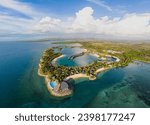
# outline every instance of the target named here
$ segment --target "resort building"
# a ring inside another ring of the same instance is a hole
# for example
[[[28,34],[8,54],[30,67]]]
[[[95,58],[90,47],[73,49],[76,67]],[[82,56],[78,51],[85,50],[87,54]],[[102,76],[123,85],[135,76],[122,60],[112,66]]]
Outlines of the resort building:
[[[64,81],[60,84],[60,88],[62,92],[69,90],[69,86],[67,82]]]

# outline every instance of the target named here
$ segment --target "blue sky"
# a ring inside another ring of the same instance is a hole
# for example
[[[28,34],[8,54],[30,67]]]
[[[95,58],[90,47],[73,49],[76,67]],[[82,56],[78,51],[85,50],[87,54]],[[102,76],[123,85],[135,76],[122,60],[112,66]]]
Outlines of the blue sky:
[[[0,36],[10,34],[21,34],[19,33],[32,34],[38,33],[47,34],[74,34],[83,33],[88,34],[91,32],[97,35],[112,35],[120,33],[120,35],[131,35],[147,37],[150,31],[150,9],[149,4],[150,6],[150,0],[141,0],[143,1],[137,0],[0,0]],[[132,27],[128,32],[124,25],[132,26],[132,24],[138,24],[140,29],[143,28],[142,32],[136,32],[138,28]],[[115,28],[115,32],[110,32],[111,28]],[[99,29],[96,27],[100,27]]]
[[[111,16],[122,16],[123,12],[122,14],[122,11],[132,13],[137,13],[150,12],[150,6],[149,8],[150,2],[150,0],[98,0],[105,4],[111,8],[112,8],[112,11],[109,11],[104,7],[98,5],[93,2],[91,2],[87,0],[44,0],[44,3],[43,0],[20,0],[20,1],[28,3],[35,8],[39,10],[51,14],[49,15],[64,16],[71,16],[76,12],[81,9],[87,6],[88,6],[92,7],[95,11],[95,16],[99,17],[100,16],[110,15]],[[119,12],[120,10],[121,12]]]

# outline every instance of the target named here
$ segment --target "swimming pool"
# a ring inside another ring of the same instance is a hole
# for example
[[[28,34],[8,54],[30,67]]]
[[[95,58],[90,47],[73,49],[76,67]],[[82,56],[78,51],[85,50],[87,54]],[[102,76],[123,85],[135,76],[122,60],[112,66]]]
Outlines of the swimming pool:
[[[55,88],[56,84],[55,82],[50,82],[50,86],[53,88]]]

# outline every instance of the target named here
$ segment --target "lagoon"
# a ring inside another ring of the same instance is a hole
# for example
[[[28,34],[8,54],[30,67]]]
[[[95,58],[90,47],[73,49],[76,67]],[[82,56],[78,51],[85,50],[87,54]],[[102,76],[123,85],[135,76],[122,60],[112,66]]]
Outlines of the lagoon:
[[[95,61],[110,62],[115,62],[117,59],[114,57],[98,57],[98,55],[93,54],[85,53],[82,55],[79,54],[83,53],[85,50],[85,49],[78,47],[73,47],[71,48],[65,47],[59,52],[64,56],[62,56],[55,61],[57,62],[52,62],[55,64],[59,66],[65,66],[69,67],[80,66],[85,66],[90,64],[94,62]],[[77,56],[75,55],[79,55],[81,56],[74,57],[76,58],[71,59],[72,56]]]
[[[98,60],[99,59],[95,56],[91,54],[85,54],[85,55],[78,57],[77,57],[74,59],[70,59],[69,60],[70,56],[66,55],[58,59],[56,62],[57,65],[70,66],[85,66],[93,62],[94,61]]]

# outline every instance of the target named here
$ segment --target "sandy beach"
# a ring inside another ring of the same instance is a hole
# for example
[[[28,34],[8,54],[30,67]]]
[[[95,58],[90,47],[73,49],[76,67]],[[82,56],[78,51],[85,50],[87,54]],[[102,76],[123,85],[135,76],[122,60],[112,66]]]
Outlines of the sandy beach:
[[[92,54],[96,57],[98,58],[101,57],[97,54]]]
[[[54,65],[56,65],[56,61],[60,58],[64,57],[66,55],[62,55],[58,57],[51,61],[53,62],[50,62]]]
[[[43,77],[45,78],[45,82],[48,90],[51,94],[52,95],[58,97],[66,97],[71,95],[72,93],[72,91],[60,92],[55,92],[53,88],[51,87],[49,83],[52,81],[47,77],[49,76],[41,74],[38,70],[38,74]]]
[[[64,79],[66,79],[66,80],[71,78],[75,79],[82,78],[88,78],[90,77],[85,74],[80,74],[82,73],[78,74],[72,75]]]
[[[84,49],[83,53],[84,51],[86,54],[87,50],[88,49]]]
[[[118,57],[114,56],[112,57],[116,59],[116,62],[119,62],[120,60]]]
[[[95,72],[97,74],[110,68],[101,68],[99,69]]]
[[[54,89],[48,84],[52,81],[48,78],[48,75],[45,75],[40,72],[41,65],[39,63],[38,75],[44,77],[45,78],[45,82],[48,90],[51,94],[52,95],[58,97],[66,97],[71,95],[72,93],[72,89],[70,92],[69,90],[65,92],[55,92]]]
[[[71,95],[72,93],[72,91],[68,91],[64,93],[60,92],[55,92],[54,90],[49,84],[51,80],[49,79],[47,75],[42,74],[40,71],[41,66],[39,63],[38,75],[44,77],[45,78],[45,82],[49,92],[51,93],[51,95],[58,97],[62,97]],[[66,79],[66,80],[71,78],[75,79],[82,78],[88,78],[90,80],[95,80],[96,78],[97,77],[92,77],[85,74],[79,73],[81,74],[75,74],[70,76],[64,79]],[[103,71],[109,69],[107,68],[102,68],[98,69],[95,73],[97,74]]]
[[[85,74],[79,73],[81,74],[78,74],[72,75],[66,78],[66,80],[71,78],[75,79],[82,78],[89,78],[89,80],[95,80],[97,78],[92,78],[92,77]],[[97,74],[104,71],[108,69],[109,68],[101,68],[99,69],[95,72],[96,76]]]
[[[57,91],[56,91],[51,87],[49,83],[52,81],[48,78],[48,75],[46,75],[42,74],[40,70],[41,68],[41,64],[39,64],[38,75],[44,77],[45,78],[45,82],[49,92],[51,93],[51,95],[58,97],[62,97],[71,95],[73,91],[69,91],[69,90],[65,92]],[[77,74],[75,74],[70,76],[64,79],[67,79],[65,80],[72,78],[73,79],[84,78],[88,78],[90,80],[94,80],[97,78],[94,76],[89,76],[85,74],[81,73]],[[109,68],[102,68],[98,69],[95,73],[96,75],[101,72],[108,69]],[[66,55],[62,55],[58,57],[53,60],[52,63],[53,64],[55,65],[57,60],[58,59],[63,57]],[[97,54],[94,56],[99,56]],[[85,51],[87,51],[86,48]]]
[[[39,63],[38,74],[39,76],[46,77],[46,75],[42,74],[40,70],[41,69],[41,65]]]

